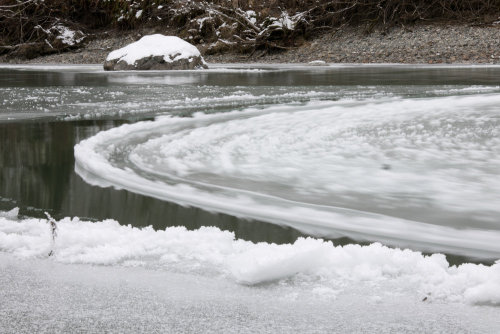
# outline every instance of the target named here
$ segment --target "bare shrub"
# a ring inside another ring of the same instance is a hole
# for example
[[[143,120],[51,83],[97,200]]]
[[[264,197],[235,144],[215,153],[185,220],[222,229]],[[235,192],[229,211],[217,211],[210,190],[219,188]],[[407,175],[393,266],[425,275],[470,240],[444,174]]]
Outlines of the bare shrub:
[[[28,58],[43,54],[65,51],[80,45],[53,45],[58,38],[54,27],[61,25],[74,30],[89,31],[101,28],[131,29],[141,26],[167,27],[176,29],[179,36],[194,43],[204,44],[203,48],[210,53],[225,52],[229,50],[243,52],[280,50],[297,46],[310,37],[322,32],[346,25],[363,25],[368,34],[376,27],[381,27],[383,32],[396,25],[406,25],[421,22],[445,21],[466,24],[486,24],[496,21],[500,16],[500,0],[296,0],[196,0],[192,1],[176,0],[0,0],[0,53],[11,53],[16,56]]]

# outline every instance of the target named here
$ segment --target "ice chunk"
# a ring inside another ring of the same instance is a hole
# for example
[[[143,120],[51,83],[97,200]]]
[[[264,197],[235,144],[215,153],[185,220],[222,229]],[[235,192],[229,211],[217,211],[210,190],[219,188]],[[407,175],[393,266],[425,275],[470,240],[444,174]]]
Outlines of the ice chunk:
[[[14,219],[12,218],[17,218],[17,217],[19,213],[19,208],[17,207],[9,211],[0,211],[0,217],[4,217]]]

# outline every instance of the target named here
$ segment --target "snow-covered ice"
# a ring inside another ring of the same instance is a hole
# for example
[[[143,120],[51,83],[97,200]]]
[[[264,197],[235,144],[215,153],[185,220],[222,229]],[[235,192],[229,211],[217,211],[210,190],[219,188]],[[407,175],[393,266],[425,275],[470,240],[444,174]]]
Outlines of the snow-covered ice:
[[[499,125],[498,120],[500,97],[496,94],[478,96],[450,97],[427,99],[393,99],[368,102],[316,102],[298,106],[281,106],[260,110],[196,116],[191,118],[162,117],[153,122],[141,122],[100,133],[75,147],[76,170],[87,182],[96,185],[122,188],[145,195],[211,210],[291,226],[310,235],[329,237],[347,236],[358,239],[382,241],[394,245],[495,259],[500,255],[498,220],[500,197]]]
[[[52,261],[69,264],[88,264],[127,267],[137,267],[220,279],[250,286],[267,282],[271,286],[310,291],[310,293],[335,297],[358,286],[370,286],[376,294],[399,291],[412,300],[420,298],[435,302],[455,302],[485,305],[500,305],[500,261],[488,266],[477,264],[449,265],[444,255],[438,254],[426,256],[412,250],[389,248],[378,243],[365,246],[356,245],[336,246],[331,242],[310,238],[300,238],[293,244],[280,245],[236,240],[233,233],[212,227],[205,227],[191,232],[182,227],[172,227],[157,231],[150,228],[137,228],[122,225],[112,220],[93,222],[67,218],[57,221],[57,234],[54,249],[47,219],[26,218],[18,219],[12,212],[0,218],[0,251],[23,259],[44,258],[53,250]]]
[[[222,278],[168,272],[164,270],[153,270],[141,267],[70,265],[58,263],[50,259],[25,259],[21,261],[14,256],[0,253],[0,328],[7,333],[65,333],[69,332],[116,333],[135,333],[139,332],[160,333],[307,333],[494,333],[500,332],[499,307],[469,305],[461,302],[428,301],[408,290],[387,288],[367,282],[350,286],[340,294],[337,289],[295,285],[269,284],[247,287]]]

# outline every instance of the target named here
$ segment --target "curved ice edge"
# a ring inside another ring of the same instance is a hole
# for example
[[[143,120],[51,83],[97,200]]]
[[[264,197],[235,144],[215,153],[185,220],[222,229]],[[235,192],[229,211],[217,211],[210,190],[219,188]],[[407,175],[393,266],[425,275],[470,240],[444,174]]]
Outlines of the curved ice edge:
[[[426,256],[416,251],[389,248],[378,243],[365,246],[356,245],[336,246],[331,242],[312,238],[299,238],[295,243],[282,245],[258,243],[235,239],[234,234],[214,227],[204,227],[190,232],[184,227],[172,227],[156,231],[152,227],[139,228],[121,225],[115,220],[106,220],[98,222],[82,221],[77,218],[64,218],[57,222],[58,234],[54,245],[51,237],[49,223],[46,219],[29,218],[19,219],[14,215],[18,210],[0,213],[0,252],[9,253],[20,258],[46,258],[49,250],[53,250],[52,261],[70,264],[85,264],[128,267],[137,266],[193,275],[213,276],[231,280],[248,286],[270,281],[270,288],[276,287],[272,282],[280,281],[279,285],[331,296],[364,285],[368,286],[375,294],[401,292],[404,297],[413,300],[460,302],[482,305],[500,305],[500,260],[490,266],[466,263],[459,266],[450,266],[442,254]]]
[[[196,114],[191,118],[160,117],[156,121],[140,122],[126,125],[103,132],[81,142],[75,146],[75,171],[89,184],[104,187],[111,186],[182,205],[199,207],[209,211],[221,212],[240,217],[249,218],[292,227],[309,235],[332,238],[346,236],[359,240],[380,241],[391,245],[407,247],[432,252],[443,252],[485,259],[498,259],[500,255],[500,231],[490,230],[459,229],[364,212],[331,207],[330,210],[300,206],[281,199],[281,206],[266,205],[261,202],[267,196],[255,194],[251,198],[235,191],[237,196],[223,196],[201,190],[191,186],[180,184],[172,186],[161,182],[154,182],[143,178],[129,170],[125,170],[112,166],[107,159],[106,150],[111,143],[125,136],[139,137],[161,127],[182,124],[192,124],[198,126],[208,123],[228,120],[240,117],[252,117],[264,113],[297,110],[293,107],[276,107],[263,110],[253,110],[210,115]]]

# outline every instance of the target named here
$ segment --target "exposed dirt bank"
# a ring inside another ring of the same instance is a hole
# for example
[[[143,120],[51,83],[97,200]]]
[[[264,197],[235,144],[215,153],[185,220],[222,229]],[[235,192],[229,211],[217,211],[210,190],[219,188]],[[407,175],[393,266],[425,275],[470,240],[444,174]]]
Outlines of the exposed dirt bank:
[[[493,64],[500,64],[500,24],[479,27],[478,26],[432,24],[426,25],[421,24],[409,27],[394,27],[387,32],[375,31],[370,34],[365,34],[361,28],[345,27],[332,32],[326,33],[298,47],[277,53],[265,54],[258,51],[252,54],[234,54],[206,55],[205,59],[210,63],[258,62],[271,63],[300,63],[318,60],[335,63],[417,63],[432,64],[436,63]],[[75,51],[35,58],[28,61],[8,60],[12,63],[70,63],[77,64],[96,63],[103,63],[108,53],[113,50],[133,42],[143,35],[158,32],[166,34],[172,34],[168,31],[150,30],[136,30],[131,32],[115,31],[109,31],[98,34],[82,48]],[[205,45],[201,44],[197,46],[203,51]],[[7,62],[5,58],[0,58],[0,61]]]

